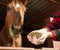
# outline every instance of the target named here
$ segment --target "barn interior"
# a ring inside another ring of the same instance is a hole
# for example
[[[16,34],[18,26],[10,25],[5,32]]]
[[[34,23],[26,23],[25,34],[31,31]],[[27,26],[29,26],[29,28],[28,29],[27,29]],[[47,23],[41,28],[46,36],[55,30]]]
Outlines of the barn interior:
[[[50,17],[53,17],[55,13],[60,11],[60,0],[29,0],[26,6],[27,8],[26,12],[25,13],[24,23],[22,37],[23,35],[23,41],[22,39],[23,43],[23,47],[43,47],[41,46],[47,47],[49,45],[46,46],[47,43],[43,44],[45,45],[40,45],[36,46],[32,44],[28,41],[26,37],[27,35],[30,31],[43,28],[44,26],[50,22]],[[6,15],[7,9],[5,5],[0,4],[0,32],[3,27],[5,23],[4,23]],[[0,2],[6,3],[10,1],[7,0],[0,0]],[[27,44],[28,42],[28,46]]]

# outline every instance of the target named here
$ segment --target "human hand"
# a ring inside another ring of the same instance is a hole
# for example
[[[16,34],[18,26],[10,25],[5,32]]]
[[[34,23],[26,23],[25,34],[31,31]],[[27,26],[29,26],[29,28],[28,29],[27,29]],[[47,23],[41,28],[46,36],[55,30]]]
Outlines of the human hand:
[[[46,29],[41,29],[39,30],[35,30],[31,32],[27,35],[28,40],[32,43],[36,45],[41,44],[43,44],[47,37],[48,36],[47,31]]]
[[[44,32],[46,33],[42,33],[42,36],[38,38],[37,43],[37,45],[42,44],[44,43],[47,38],[52,38],[53,36],[52,32]]]
[[[46,33],[42,33],[42,36],[37,39],[37,45],[42,44],[43,44],[48,37],[49,36],[48,32]]]
[[[37,41],[38,39],[42,34],[38,32],[37,31],[39,30],[35,30],[31,32],[27,35],[28,40],[32,43],[36,45],[37,45]]]

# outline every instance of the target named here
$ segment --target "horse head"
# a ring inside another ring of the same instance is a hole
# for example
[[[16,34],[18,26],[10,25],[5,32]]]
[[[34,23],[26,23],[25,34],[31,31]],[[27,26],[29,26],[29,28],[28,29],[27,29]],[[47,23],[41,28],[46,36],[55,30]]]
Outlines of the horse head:
[[[9,10],[8,8],[7,13],[5,23],[6,28],[9,30],[9,33],[11,37],[18,37],[19,33],[23,32],[22,31],[22,27],[24,22],[24,15],[26,11],[26,6],[27,0],[26,0],[24,4],[19,0],[12,0],[12,2],[8,4]]]

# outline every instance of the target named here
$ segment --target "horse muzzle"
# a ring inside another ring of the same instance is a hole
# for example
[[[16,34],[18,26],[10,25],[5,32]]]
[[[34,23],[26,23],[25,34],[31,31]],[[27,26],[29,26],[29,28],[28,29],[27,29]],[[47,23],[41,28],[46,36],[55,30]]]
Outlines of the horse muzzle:
[[[12,37],[18,38],[16,37],[20,36],[18,35],[21,34],[23,29],[22,30],[22,26],[16,26],[12,25],[9,30],[11,38]]]

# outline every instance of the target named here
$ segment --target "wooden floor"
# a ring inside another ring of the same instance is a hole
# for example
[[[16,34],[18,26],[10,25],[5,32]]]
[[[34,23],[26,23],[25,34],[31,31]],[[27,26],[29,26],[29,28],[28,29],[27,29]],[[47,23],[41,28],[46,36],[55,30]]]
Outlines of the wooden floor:
[[[52,48],[48,48],[44,47],[46,48],[43,47],[38,49],[36,48],[24,47],[0,47],[0,50],[60,50],[60,41],[53,41],[54,47]]]

